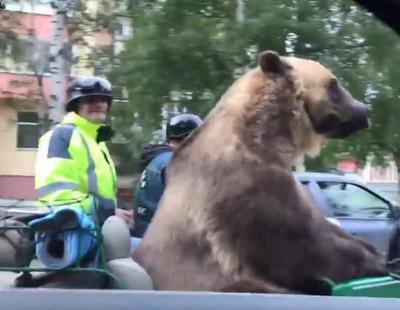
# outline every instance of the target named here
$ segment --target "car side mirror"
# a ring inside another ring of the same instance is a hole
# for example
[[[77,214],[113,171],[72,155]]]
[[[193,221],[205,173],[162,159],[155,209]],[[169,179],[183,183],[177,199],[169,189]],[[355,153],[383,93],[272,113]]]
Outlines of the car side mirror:
[[[392,205],[391,210],[391,212],[392,218],[396,219],[400,219],[400,206],[398,205]]]

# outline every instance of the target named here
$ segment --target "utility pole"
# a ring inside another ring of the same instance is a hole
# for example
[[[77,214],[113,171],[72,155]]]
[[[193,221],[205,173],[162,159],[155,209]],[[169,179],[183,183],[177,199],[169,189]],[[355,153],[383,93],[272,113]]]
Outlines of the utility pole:
[[[50,69],[52,85],[50,100],[48,107],[48,111],[49,127],[60,122],[64,113],[65,94],[67,79],[66,81],[65,68],[63,47],[64,45],[64,32],[68,3],[71,1],[55,0],[50,3],[55,12],[52,22],[53,32],[53,37],[52,42],[50,45]]]

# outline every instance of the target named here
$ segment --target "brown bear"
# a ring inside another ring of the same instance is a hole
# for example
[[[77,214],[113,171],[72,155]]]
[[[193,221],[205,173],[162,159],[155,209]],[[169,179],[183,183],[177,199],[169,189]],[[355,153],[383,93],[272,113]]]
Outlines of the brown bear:
[[[365,276],[386,274],[382,258],[373,247],[343,232],[340,228],[326,220],[320,210],[308,198],[293,177],[291,168],[296,158],[305,154],[314,155],[318,153],[324,140],[328,138],[341,138],[368,126],[367,108],[348,93],[330,71],[317,62],[293,57],[281,57],[276,52],[266,51],[259,56],[259,66],[239,78],[222,97],[201,127],[192,134],[175,154],[167,170],[167,186],[154,218],[134,257],[148,271],[157,290],[194,290],[272,292],[316,292],[312,289],[319,280],[325,278],[338,282]]]

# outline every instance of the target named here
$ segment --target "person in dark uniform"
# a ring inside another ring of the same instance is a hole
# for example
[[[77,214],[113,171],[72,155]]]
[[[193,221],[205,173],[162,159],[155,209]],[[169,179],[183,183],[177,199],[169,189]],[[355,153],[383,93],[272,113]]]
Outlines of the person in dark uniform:
[[[141,156],[141,169],[142,173],[141,178],[136,188],[134,207],[135,215],[135,224],[134,237],[142,238],[154,214],[165,187],[165,170],[173,154],[173,151],[189,136],[192,131],[202,124],[201,118],[197,115],[184,113],[173,116],[167,123],[166,134],[167,139],[166,144],[150,145],[145,148]]]

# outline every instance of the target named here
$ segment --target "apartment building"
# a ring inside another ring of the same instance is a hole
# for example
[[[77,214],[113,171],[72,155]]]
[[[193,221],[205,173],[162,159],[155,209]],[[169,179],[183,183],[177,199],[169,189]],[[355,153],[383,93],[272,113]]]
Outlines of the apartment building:
[[[50,45],[53,14],[50,4],[39,1],[32,6],[30,0],[23,3],[16,1],[8,1],[6,9],[0,13],[0,71],[0,198],[33,199],[35,195],[33,184],[34,164],[39,134],[39,128],[38,124],[41,102],[50,100],[51,92],[51,77],[46,59]]]

